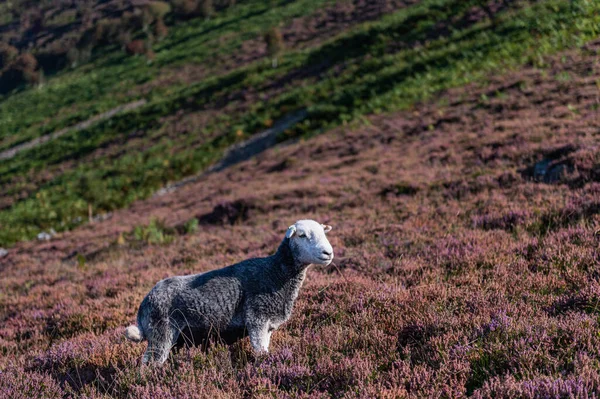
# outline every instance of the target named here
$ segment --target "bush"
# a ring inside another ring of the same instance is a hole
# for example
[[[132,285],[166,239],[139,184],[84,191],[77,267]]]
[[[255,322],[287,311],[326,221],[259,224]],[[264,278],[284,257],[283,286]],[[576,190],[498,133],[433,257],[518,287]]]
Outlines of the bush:
[[[28,31],[33,34],[37,34],[43,30],[45,26],[44,19],[41,10],[30,10],[30,11],[23,13],[21,17],[20,22],[21,27],[24,31]]]
[[[214,6],[212,0],[200,0],[199,9],[201,17],[202,16],[208,19],[214,15]]]
[[[91,58],[92,52],[95,45],[94,36],[92,31],[88,30],[81,36],[76,45],[77,55],[76,64],[88,62]]]
[[[128,31],[135,31],[143,29],[144,23],[142,13],[138,11],[139,12],[130,12],[128,11],[123,13],[121,17],[121,30]]]
[[[198,8],[198,0],[175,0],[171,3],[173,3],[174,12],[181,17],[190,17],[194,16],[197,12]]]
[[[269,55],[272,59],[273,67],[277,67],[278,59],[277,61],[278,56],[283,50],[285,46],[283,36],[281,32],[278,27],[274,27],[265,33],[264,38],[267,45],[267,51]]]
[[[76,47],[75,43],[68,41],[56,42],[50,47],[36,53],[36,58],[40,69],[49,72],[57,71],[69,65],[69,52]]]
[[[154,30],[155,36],[159,39],[166,37],[168,33],[168,29],[166,25],[163,20],[164,19],[158,19],[155,24]]]
[[[172,229],[167,228],[164,222],[153,218],[147,226],[136,226],[133,235],[136,240],[144,242],[148,244],[167,244],[173,241],[174,238]]]
[[[16,58],[13,65],[18,69],[24,71],[34,71],[38,68],[38,63],[36,59],[31,53],[25,53]]]
[[[4,71],[0,77],[0,93],[6,93],[16,88],[25,84],[35,84],[40,82],[40,73],[38,70],[38,63],[35,57],[31,54],[25,53],[16,58]]]
[[[145,54],[147,49],[146,44],[143,40],[134,40],[126,44],[125,49],[128,55],[138,55]]]
[[[94,40],[99,44],[112,44],[117,43],[120,34],[122,30],[122,26],[119,19],[100,19],[97,24],[95,30]]]
[[[198,231],[199,221],[197,218],[192,218],[192,219],[185,223],[184,228],[185,233],[188,234],[194,233]]]
[[[1,70],[8,66],[18,56],[19,52],[16,48],[12,46],[5,43],[0,43],[0,70]]]
[[[162,20],[167,14],[171,12],[171,7],[168,3],[161,1],[151,1],[146,7],[147,12],[156,20]]]

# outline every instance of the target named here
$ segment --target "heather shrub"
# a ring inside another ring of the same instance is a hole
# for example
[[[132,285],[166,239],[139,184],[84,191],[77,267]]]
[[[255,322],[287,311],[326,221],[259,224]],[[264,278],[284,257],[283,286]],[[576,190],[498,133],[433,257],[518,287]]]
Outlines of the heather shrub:
[[[596,373],[591,376],[584,376],[560,377],[554,378],[543,376],[528,380],[518,380],[511,376],[501,377],[492,379],[481,389],[475,392],[473,398],[505,398],[507,399],[516,397],[530,399],[553,398],[578,398],[593,399],[597,398],[598,387],[600,386],[600,376]]]
[[[0,372],[1,376],[0,381],[0,391],[3,397],[14,399],[47,398],[53,398],[64,397],[65,393],[61,388],[58,383],[47,374],[23,370],[22,368],[15,366],[9,366],[9,368],[5,369]]]
[[[94,215],[121,207],[160,186],[201,170],[214,160],[219,149],[272,125],[288,111],[309,106],[307,119],[284,133],[285,137],[327,130],[324,134],[287,143],[246,162],[209,173],[88,224],[45,240],[21,243],[0,252],[0,387],[19,391],[14,396],[83,397],[231,397],[546,398],[598,398],[600,361],[598,259],[600,221],[597,134],[597,41],[554,57],[531,56],[532,67],[515,68],[507,77],[495,73],[494,63],[510,64],[513,54],[583,38],[557,34],[547,41],[541,27],[579,31],[594,20],[595,2],[519,2],[519,10],[502,15],[503,1],[486,3],[497,17],[495,27],[475,1],[334,3],[307,17],[296,16],[308,3],[279,1],[271,7],[245,2],[214,22],[192,21],[161,44],[160,64],[148,69],[143,61],[100,56],[97,67],[116,60],[110,82],[124,91],[101,91],[108,99],[79,104],[66,94],[68,118],[87,118],[88,109],[108,109],[127,96],[149,98],[149,106],[68,136],[7,163],[2,179],[4,213],[0,237],[7,242],[17,241],[5,230],[26,217],[30,226],[45,218],[45,230],[86,214],[91,203]],[[175,348],[164,366],[140,371],[139,358],[145,347],[124,341],[122,327],[135,322],[137,306],[156,282],[170,276],[203,272],[274,251],[290,221],[307,216],[332,225],[333,264],[309,269],[290,320],[273,334],[270,353],[257,357],[246,338],[227,346],[218,341],[203,346]],[[280,29],[290,51],[290,61],[275,71],[256,62],[265,48],[265,38],[240,39],[238,30],[247,26],[236,13],[238,8],[270,27],[281,10],[293,21]],[[17,124],[6,118],[1,124],[35,133],[36,122],[49,130],[55,121],[41,110],[40,118]],[[30,198],[26,214],[13,213],[13,192]],[[82,81],[92,98],[106,82],[98,68],[99,81]],[[464,83],[465,73],[486,79],[439,95],[439,90]],[[212,77],[212,66],[198,60],[215,52],[220,76]],[[592,14],[569,25],[572,11],[587,6]],[[140,37],[143,24],[130,29],[120,22],[129,42]],[[356,18],[367,21],[357,32],[342,32]],[[190,1],[189,16],[200,14],[197,1]],[[368,20],[390,10],[398,8],[381,22]],[[53,101],[67,92],[52,86]],[[174,14],[181,18],[181,0],[173,3]],[[357,123],[355,117],[382,112]],[[64,200],[62,189],[70,192],[74,201]],[[70,72],[61,81],[70,89]]]
[[[473,217],[473,223],[474,227],[481,228],[486,230],[499,229],[510,231],[512,231],[518,227],[525,224],[530,219],[531,215],[526,211],[516,210],[506,212],[500,215],[493,214],[489,214]]]
[[[593,314],[600,312],[600,286],[594,282],[582,289],[575,292],[564,295],[557,299],[549,310],[554,315],[562,314],[569,311],[580,311]]]
[[[406,182],[402,182],[393,184],[383,188],[379,194],[385,197],[390,194],[397,196],[406,195],[410,195],[408,196],[414,195],[419,191],[418,187]]]

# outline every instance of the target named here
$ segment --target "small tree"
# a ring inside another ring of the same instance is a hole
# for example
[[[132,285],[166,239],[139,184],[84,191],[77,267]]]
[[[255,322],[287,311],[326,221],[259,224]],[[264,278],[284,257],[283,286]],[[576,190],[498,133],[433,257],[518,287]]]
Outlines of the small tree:
[[[80,3],[76,5],[77,11],[76,16],[79,21],[81,21],[81,26],[85,29],[91,29],[93,22],[93,8],[90,4],[84,3]]]
[[[21,15],[20,22],[20,27],[23,31],[27,31],[36,34],[42,31],[45,26],[43,14],[39,9],[33,9],[33,10],[26,12]]]
[[[20,56],[15,60],[16,68],[21,71],[23,78],[25,82],[32,85],[36,85],[41,82],[43,74],[41,70],[38,70],[38,63],[37,59],[33,55],[29,53],[25,53]]]
[[[84,58],[79,60],[82,62],[87,62],[91,57],[92,52],[96,44],[92,29],[87,31],[83,33],[83,34],[78,41],[76,46]]]
[[[135,9],[134,12],[126,11],[121,16],[120,23],[122,31],[137,31],[143,29],[144,23],[144,18],[142,10],[138,9]]]
[[[183,17],[188,17],[192,16],[197,12],[198,6],[198,0],[172,0],[174,11],[178,16]]]
[[[125,49],[128,55],[138,55],[145,54],[147,50],[147,48],[146,43],[142,40],[134,40],[126,44]]]
[[[75,67],[82,63],[88,62],[91,58],[92,53],[95,43],[95,39],[93,30],[86,30],[82,35],[76,43],[74,47],[69,48],[66,54],[67,61],[70,67]]]
[[[78,66],[79,64],[79,57],[80,59],[79,50],[75,47],[71,47],[67,52],[66,56],[69,67],[74,68]]]
[[[163,20],[164,19],[161,19],[157,20],[154,27],[154,31],[155,35],[158,39],[162,39],[168,35],[168,29],[166,25]]]
[[[6,67],[15,60],[19,53],[19,51],[14,47],[5,43],[0,43],[0,70]]]
[[[102,44],[112,44],[118,42],[118,38],[122,27],[120,19],[101,19],[97,24],[95,29],[94,38],[95,42]]]
[[[272,60],[272,64],[273,68],[277,68],[278,64],[278,57],[285,47],[284,40],[283,36],[281,32],[278,27],[273,27],[266,33],[265,33],[264,37],[267,47],[267,52]]]
[[[19,56],[5,69],[0,77],[0,93],[6,93],[24,84],[35,84],[40,83],[42,76],[41,72],[38,68],[38,63],[35,57],[32,54],[26,53]]]
[[[161,1],[150,1],[146,7],[147,12],[149,12],[155,20],[163,19],[167,14],[171,12],[171,7],[169,3]]]
[[[160,1],[150,1],[143,12],[150,14],[151,18],[154,23],[154,33],[157,38],[160,39],[164,37],[168,34],[168,28],[164,22],[164,18],[167,14],[171,12],[171,7],[168,3]]]
[[[214,8],[213,1],[211,0],[200,0],[199,9],[201,16],[202,16],[206,19],[207,19],[211,18],[214,14]]]

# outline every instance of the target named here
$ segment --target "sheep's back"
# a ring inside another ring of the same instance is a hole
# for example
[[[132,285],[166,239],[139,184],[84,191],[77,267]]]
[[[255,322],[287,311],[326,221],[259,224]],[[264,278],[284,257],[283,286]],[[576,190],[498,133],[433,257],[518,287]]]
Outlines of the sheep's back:
[[[206,273],[201,275],[182,277],[181,288],[174,293],[171,303],[170,314],[172,319],[176,320],[181,327],[210,328],[225,329],[230,326],[231,322],[239,318],[235,317],[241,306],[243,295],[240,279],[226,273]]]

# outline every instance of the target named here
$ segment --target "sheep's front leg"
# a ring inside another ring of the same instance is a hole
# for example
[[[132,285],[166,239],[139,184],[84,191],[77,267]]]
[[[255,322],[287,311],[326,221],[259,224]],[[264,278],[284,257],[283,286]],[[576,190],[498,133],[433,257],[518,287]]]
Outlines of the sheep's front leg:
[[[270,342],[271,332],[268,327],[268,322],[263,323],[250,325],[247,325],[250,342],[255,352],[260,353],[268,353],[269,346]]]
[[[157,324],[149,334],[148,339],[148,346],[143,356],[142,361],[144,365],[153,361],[160,364],[164,363],[167,359],[172,347],[178,339],[180,330],[166,321]]]

